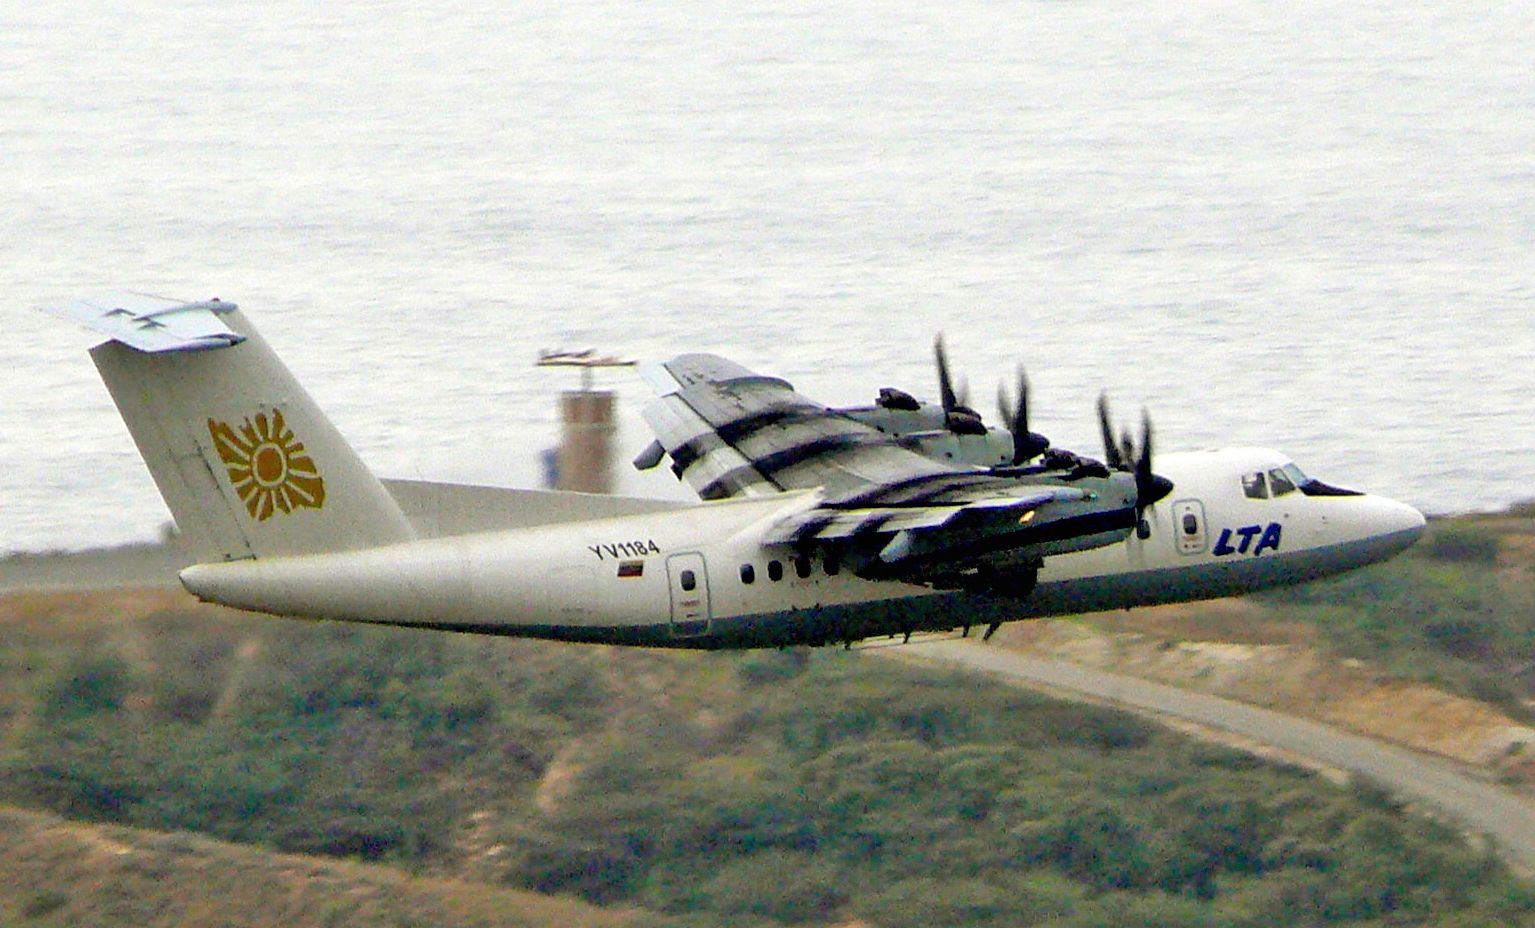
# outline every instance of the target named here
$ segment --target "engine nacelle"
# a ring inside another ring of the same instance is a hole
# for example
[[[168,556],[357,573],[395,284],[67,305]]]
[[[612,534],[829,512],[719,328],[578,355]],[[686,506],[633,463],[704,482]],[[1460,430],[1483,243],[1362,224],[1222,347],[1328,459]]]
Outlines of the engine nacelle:
[[[955,421],[961,412],[947,412],[935,404],[916,404],[916,408],[885,406],[838,408],[836,412],[872,427],[896,439],[904,447],[941,462],[988,467],[1008,466],[1013,462],[1014,440],[1007,430],[985,427],[977,416],[970,414],[962,424]]]

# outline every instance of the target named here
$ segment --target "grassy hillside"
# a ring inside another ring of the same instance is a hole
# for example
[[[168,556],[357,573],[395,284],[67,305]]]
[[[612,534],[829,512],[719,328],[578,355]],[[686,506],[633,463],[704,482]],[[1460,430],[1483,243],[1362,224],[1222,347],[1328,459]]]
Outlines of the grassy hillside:
[[[1130,633],[1168,640],[1292,646],[1337,658],[1362,661],[1374,674],[1399,680],[1416,681],[1494,705],[1518,719],[1535,722],[1535,503],[1502,513],[1431,520],[1424,538],[1414,547],[1390,561],[1329,580],[1218,602],[1095,614],[1080,618],[1086,625],[1112,633]],[[1038,622],[1009,626],[1006,637],[1024,641]]]
[[[359,925],[419,926],[450,925],[520,928],[619,928],[635,922],[635,914],[483,883],[415,876],[384,866],[272,853],[185,833],[156,833],[118,826],[84,825],[51,815],[0,806],[0,925],[131,925],[149,928],[195,925],[235,928],[322,928]]]
[[[1503,514],[1433,521],[1421,543],[1393,561],[1327,581],[1272,592],[1258,598],[1282,618],[1316,628],[1319,642],[1340,655],[1366,660],[1399,676],[1428,682],[1502,706],[1526,719],[1535,719],[1530,700],[1535,700],[1535,517],[1535,512],[1516,510]]]
[[[459,880],[481,892],[514,887],[655,912],[640,919],[702,925],[839,923],[855,918],[871,925],[1220,925],[1353,924],[1473,925],[1535,922],[1535,894],[1476,845],[1368,789],[1340,789],[1306,773],[1186,740],[1119,712],[1056,702],[967,676],[903,667],[838,651],[699,655],[555,645],[261,619],[192,603],[176,593],[131,591],[99,594],[13,594],[0,600],[0,799],[78,820],[192,833],[281,851],[388,864],[425,878]],[[60,869],[57,887],[0,879],[0,897],[14,921],[141,925],[130,904],[77,913],[78,885],[91,871]],[[474,924],[485,910],[423,909],[403,907],[338,913],[336,924]],[[206,915],[239,905],[228,885],[210,877],[205,894],[189,881],[183,903]],[[200,864],[218,857],[202,839],[171,838]],[[124,876],[123,900],[146,893]]]

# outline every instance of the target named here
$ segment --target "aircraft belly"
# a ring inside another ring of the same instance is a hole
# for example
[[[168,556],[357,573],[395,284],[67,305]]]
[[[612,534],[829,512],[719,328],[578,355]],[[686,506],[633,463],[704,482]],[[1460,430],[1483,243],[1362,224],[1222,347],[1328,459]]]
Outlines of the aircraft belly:
[[[947,631],[963,623],[976,626],[1018,617],[1021,603],[1017,600],[949,592],[921,596],[820,605],[809,608],[758,612],[714,618],[705,635],[679,637],[666,625],[640,625],[580,628],[501,628],[490,633],[602,643],[703,650],[838,644],[851,640],[927,631]]]
[[[1417,529],[1331,545],[1236,559],[1208,560],[1181,566],[1150,566],[1145,569],[1051,577],[1042,576],[1033,594],[1022,606],[1020,617],[1041,617],[1228,596],[1330,576],[1387,558],[1411,545],[1421,533]]]

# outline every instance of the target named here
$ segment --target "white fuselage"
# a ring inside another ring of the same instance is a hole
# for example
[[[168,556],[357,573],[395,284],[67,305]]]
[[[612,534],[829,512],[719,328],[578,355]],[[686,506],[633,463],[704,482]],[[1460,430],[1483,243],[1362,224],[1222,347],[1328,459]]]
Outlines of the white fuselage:
[[[1293,465],[1281,454],[1260,449],[1162,455],[1157,467],[1177,488],[1147,512],[1148,536],[1044,560],[1035,589],[1023,596],[931,589],[890,580],[866,580],[817,558],[799,558],[792,549],[761,544],[766,528],[792,508],[807,505],[810,493],[728,501],[622,516],[427,539],[349,552],[198,565],[183,572],[184,585],[202,599],[251,610],[302,617],[431,627],[490,634],[673,647],[720,648],[844,642],[877,635],[952,629],[1022,618],[1207,598],[1313,579],[1384,559],[1410,545],[1424,529],[1423,516],[1407,505],[1369,495],[1310,495],[1263,476]]]

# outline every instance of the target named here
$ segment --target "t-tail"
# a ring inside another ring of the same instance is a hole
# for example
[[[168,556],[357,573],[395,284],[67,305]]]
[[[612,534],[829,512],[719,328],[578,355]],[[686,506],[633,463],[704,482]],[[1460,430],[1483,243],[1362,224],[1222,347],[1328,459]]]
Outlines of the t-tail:
[[[215,300],[192,304],[141,294],[114,294],[110,298],[82,300],[49,310],[110,337],[90,353],[170,511],[199,561],[235,560],[350,550],[411,540],[415,533],[396,501],[370,471],[234,304]]]

